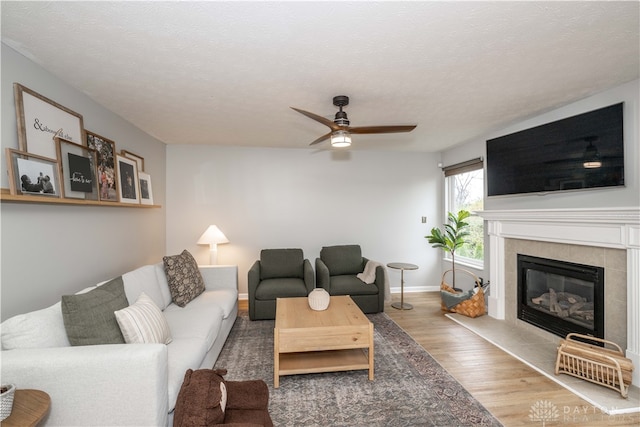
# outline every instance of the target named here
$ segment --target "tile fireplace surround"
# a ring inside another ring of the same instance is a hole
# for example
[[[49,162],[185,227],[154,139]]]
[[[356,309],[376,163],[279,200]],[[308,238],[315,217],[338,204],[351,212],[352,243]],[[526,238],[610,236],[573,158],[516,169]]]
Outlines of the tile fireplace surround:
[[[615,208],[520,210],[488,210],[477,213],[486,220],[489,238],[491,287],[488,299],[488,312],[491,317],[536,328],[516,319],[516,253],[524,254],[605,267],[605,338],[618,343],[626,352],[626,356],[634,362],[633,385],[640,386],[640,208]],[[626,311],[613,308],[626,303]]]

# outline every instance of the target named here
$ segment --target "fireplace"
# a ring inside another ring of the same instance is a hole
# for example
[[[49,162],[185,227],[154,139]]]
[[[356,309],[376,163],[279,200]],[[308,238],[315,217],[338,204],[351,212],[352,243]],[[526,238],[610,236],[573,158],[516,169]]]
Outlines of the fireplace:
[[[477,213],[487,221],[489,267],[491,286],[488,298],[488,315],[496,319],[505,320],[516,327],[520,326],[538,335],[555,340],[556,335],[517,319],[517,284],[518,280],[517,263],[517,253],[603,267],[606,274],[606,295],[604,311],[605,338],[621,346],[636,366],[640,366],[640,207],[617,207],[604,208],[488,210]],[[640,368],[633,371],[633,385],[640,386]]]
[[[517,314],[519,319],[564,338],[569,333],[574,332],[601,338],[605,338],[604,319],[604,268],[519,254],[517,258],[518,293],[517,298],[518,303]]]

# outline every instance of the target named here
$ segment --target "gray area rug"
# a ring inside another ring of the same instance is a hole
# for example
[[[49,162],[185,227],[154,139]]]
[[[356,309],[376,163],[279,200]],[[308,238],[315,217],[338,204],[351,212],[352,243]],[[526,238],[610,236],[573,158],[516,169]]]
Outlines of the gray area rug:
[[[502,426],[499,422],[420,346],[384,313],[366,315],[374,323],[375,361],[375,381],[369,381],[367,370],[346,372],[287,376],[281,376],[279,389],[273,389],[273,335],[274,321],[250,321],[246,312],[241,312],[214,367],[228,369],[227,380],[263,379],[270,388],[270,413],[275,426],[434,426],[443,427],[466,426]]]

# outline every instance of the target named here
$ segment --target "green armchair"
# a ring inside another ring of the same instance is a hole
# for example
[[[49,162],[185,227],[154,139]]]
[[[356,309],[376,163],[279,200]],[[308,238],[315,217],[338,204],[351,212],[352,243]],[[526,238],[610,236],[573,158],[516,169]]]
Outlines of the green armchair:
[[[316,259],[316,286],[324,288],[331,295],[349,295],[364,313],[375,313],[384,311],[384,302],[386,282],[384,267],[379,265],[376,269],[375,280],[374,284],[366,284],[356,276],[363,272],[366,265],[369,260],[362,256],[360,245],[342,245],[336,246],[323,247],[320,252],[320,257]]]
[[[304,258],[302,249],[263,249],[260,255],[260,259],[255,262],[248,272],[249,316],[251,320],[262,320],[275,319],[277,298],[296,297],[306,297],[314,287],[314,274],[312,266],[309,260]]]

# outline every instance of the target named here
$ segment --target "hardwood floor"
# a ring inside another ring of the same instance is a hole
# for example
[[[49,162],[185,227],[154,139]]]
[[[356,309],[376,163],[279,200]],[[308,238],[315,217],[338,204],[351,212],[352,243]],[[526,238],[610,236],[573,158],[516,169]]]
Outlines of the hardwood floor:
[[[608,415],[518,360],[446,317],[440,309],[440,297],[438,292],[406,293],[404,300],[414,306],[413,310],[400,311],[387,305],[384,312],[421,345],[453,376],[505,426],[541,426],[545,425],[560,426],[640,426],[640,414]],[[551,409],[551,413],[542,413],[543,404]]]
[[[535,426],[580,427],[601,426],[640,426],[640,414],[608,415],[500,349],[446,317],[440,309],[440,297],[438,292],[405,293],[405,301],[413,305],[414,309],[402,311],[386,306],[384,312],[421,345],[506,427]],[[535,405],[543,405],[546,401],[552,412],[545,415]],[[248,310],[247,300],[240,300],[239,305],[240,309]],[[394,301],[400,296],[393,295]]]

